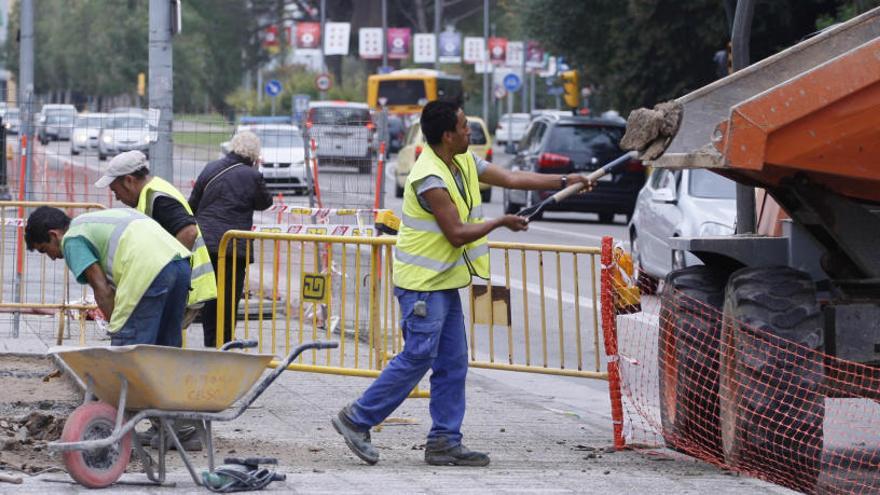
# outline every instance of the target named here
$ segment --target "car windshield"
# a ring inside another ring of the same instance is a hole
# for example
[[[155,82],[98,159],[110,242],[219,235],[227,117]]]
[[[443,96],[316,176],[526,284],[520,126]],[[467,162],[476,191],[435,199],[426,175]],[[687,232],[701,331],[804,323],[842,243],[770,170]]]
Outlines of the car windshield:
[[[378,98],[387,98],[386,105],[418,105],[420,100],[426,98],[425,83],[423,80],[396,80],[392,81],[382,81],[379,83]]]
[[[710,199],[736,199],[736,183],[733,181],[708,170],[702,169],[695,169],[690,172],[690,177],[689,194],[694,197]]]
[[[470,130],[470,145],[483,145],[487,144],[487,138],[482,126],[480,123],[473,121],[469,121],[468,123]]]
[[[57,114],[51,114],[47,116],[47,124],[70,124],[73,122],[73,118],[71,115]]]
[[[20,110],[14,109],[16,110],[7,110],[4,116],[6,118],[13,118],[18,119],[20,115]]]
[[[145,128],[147,124],[145,119],[134,116],[128,116],[124,117],[114,117],[108,127],[115,129],[141,129]]]
[[[302,136],[299,132],[290,130],[254,130],[254,133],[259,137],[262,148],[303,148],[303,140]]]
[[[622,136],[622,129],[613,127],[604,127],[577,125],[558,125],[552,131],[547,147],[547,151],[558,153],[577,153],[590,152],[593,156],[617,151],[618,144]]]
[[[331,125],[354,126],[362,126],[372,121],[371,120],[368,109],[362,108],[320,107],[318,108],[313,108],[310,113],[310,119],[313,125]]]
[[[89,117],[81,117],[76,120],[76,126],[84,128],[100,128],[102,124],[102,117],[91,116]]]

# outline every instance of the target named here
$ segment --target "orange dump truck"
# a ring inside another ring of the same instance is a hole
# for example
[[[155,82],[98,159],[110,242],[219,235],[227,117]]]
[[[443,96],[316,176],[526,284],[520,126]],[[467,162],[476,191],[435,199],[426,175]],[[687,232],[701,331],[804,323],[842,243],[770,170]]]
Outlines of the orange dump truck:
[[[758,198],[759,232],[781,231],[781,235],[740,235],[721,237],[672,239],[672,249],[690,251],[705,263],[669,273],[661,300],[659,347],[660,408],[664,437],[671,446],[692,452],[696,449],[729,465],[758,473],[810,493],[833,463],[826,431],[826,397],[855,398],[875,406],[880,394],[880,210],[880,9],[874,9],[676,100],[672,117],[666,119],[667,135],[655,138],[653,166],[660,168],[708,168],[737,182],[763,188],[787,215],[761,215],[762,199]],[[876,438],[861,446],[876,472],[880,449]]]

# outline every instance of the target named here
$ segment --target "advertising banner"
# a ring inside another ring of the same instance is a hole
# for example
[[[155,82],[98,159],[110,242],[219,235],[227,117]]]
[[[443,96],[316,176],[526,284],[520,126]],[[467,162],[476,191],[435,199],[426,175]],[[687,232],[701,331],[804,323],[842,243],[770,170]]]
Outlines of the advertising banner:
[[[464,62],[474,64],[485,61],[486,57],[485,56],[486,52],[485,41],[483,37],[464,37],[464,43],[463,56]]]
[[[387,33],[387,51],[389,59],[407,59],[409,56],[409,49],[411,34],[410,28],[388,28]]]
[[[460,32],[450,31],[445,31],[439,34],[438,51],[438,61],[442,63],[461,63],[462,47],[462,37]]]
[[[381,59],[383,52],[383,32],[382,28],[361,28],[359,31],[359,56],[364,59]]]
[[[436,39],[434,33],[416,33],[413,38],[413,58],[415,63],[425,63],[427,64],[436,62]]]
[[[296,24],[296,48],[301,49],[320,49],[321,31],[321,27],[320,23],[312,22],[300,22]]]
[[[348,55],[349,51],[350,27],[350,23],[342,22],[325,22],[324,50],[325,55]]]
[[[490,37],[488,41],[488,47],[490,62],[501,65],[505,63],[506,59],[507,42],[507,38]]]

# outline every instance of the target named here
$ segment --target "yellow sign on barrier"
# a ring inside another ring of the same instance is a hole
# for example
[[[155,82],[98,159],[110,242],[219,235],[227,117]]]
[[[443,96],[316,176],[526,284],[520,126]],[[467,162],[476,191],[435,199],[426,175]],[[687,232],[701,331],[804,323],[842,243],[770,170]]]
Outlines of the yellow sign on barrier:
[[[302,298],[304,301],[327,304],[329,293],[329,278],[327,274],[307,273],[302,273],[301,288]]]

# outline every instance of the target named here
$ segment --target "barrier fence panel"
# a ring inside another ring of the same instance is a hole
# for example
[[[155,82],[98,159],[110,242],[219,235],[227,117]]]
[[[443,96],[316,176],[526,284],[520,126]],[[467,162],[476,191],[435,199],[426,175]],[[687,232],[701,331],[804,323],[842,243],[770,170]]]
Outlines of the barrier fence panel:
[[[26,333],[35,335],[45,342],[61,344],[63,339],[71,337],[70,319],[78,320],[78,343],[83,346],[88,338],[106,338],[106,328],[101,324],[104,320],[95,321],[96,304],[90,290],[73,279],[63,260],[52,260],[44,254],[27,251],[24,241],[24,227],[27,216],[35,208],[45,205],[61,208],[70,216],[103,208],[100,204],[53,202],[0,201],[0,312],[4,314],[5,327],[11,329],[8,337],[16,338]]]
[[[604,286],[602,296],[612,302],[617,317],[603,323],[606,334],[616,335],[617,355],[609,359],[619,364],[624,426],[617,441],[636,446],[662,444],[705,461],[807,493],[877,493],[880,489],[880,373],[878,368],[840,359],[822,352],[824,318],[811,281],[786,268],[746,269],[731,274],[710,267],[694,266],[670,275],[655,296],[656,285],[645,277],[640,278],[641,304],[623,309],[629,288],[618,283]],[[602,272],[614,272],[620,268],[610,265]]]
[[[258,338],[262,351],[279,353],[306,340],[340,338],[339,349],[306,354],[291,368],[363,376],[375,376],[394,355],[402,350],[403,340],[399,324],[399,307],[393,292],[391,259],[395,238],[229,231],[220,245],[241,260],[253,255],[254,263],[249,265],[235,335],[240,338]],[[472,367],[605,379],[599,348],[597,248],[490,243],[490,255],[495,272],[487,285],[470,288],[464,310],[470,315],[468,329]],[[228,276],[234,269],[221,257],[218,280]]]

